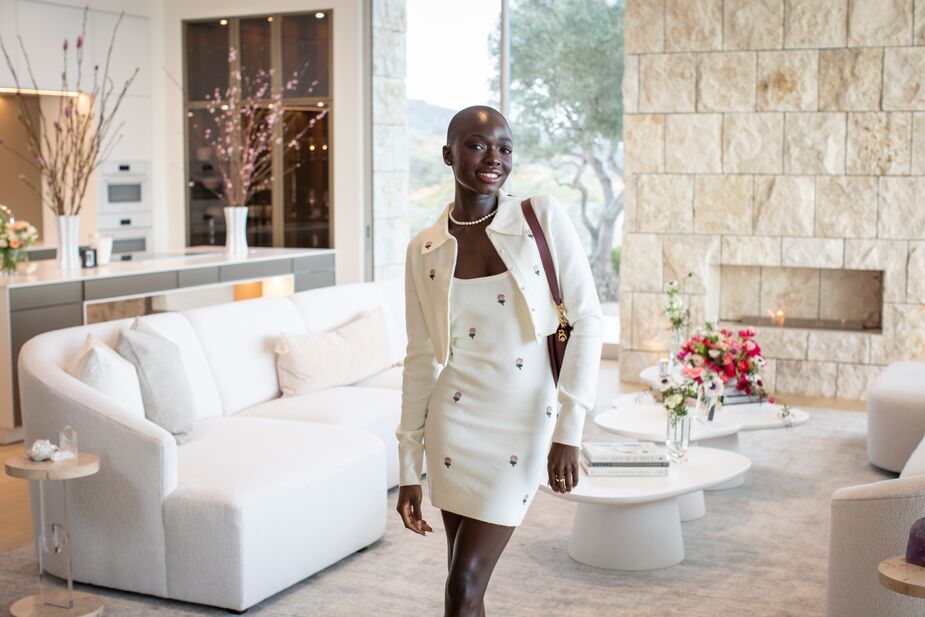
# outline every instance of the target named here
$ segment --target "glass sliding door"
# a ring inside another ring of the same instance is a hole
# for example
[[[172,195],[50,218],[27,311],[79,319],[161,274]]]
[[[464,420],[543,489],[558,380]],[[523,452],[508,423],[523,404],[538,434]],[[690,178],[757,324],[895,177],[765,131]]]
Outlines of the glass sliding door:
[[[235,17],[185,23],[186,159],[187,193],[187,245],[224,245],[225,237],[221,175],[215,153],[205,137],[205,130],[215,126],[215,116],[209,113],[207,98],[219,93],[225,106],[226,90],[240,70],[242,93],[244,97],[257,96],[266,84],[266,95],[257,105],[268,110],[272,104],[271,92],[283,90],[284,121],[276,125],[270,156],[272,173],[266,187],[248,199],[248,241],[251,246],[333,247],[329,159],[333,146],[329,139],[331,41],[332,10],[296,14]],[[297,138],[300,148],[288,151],[284,145]]]

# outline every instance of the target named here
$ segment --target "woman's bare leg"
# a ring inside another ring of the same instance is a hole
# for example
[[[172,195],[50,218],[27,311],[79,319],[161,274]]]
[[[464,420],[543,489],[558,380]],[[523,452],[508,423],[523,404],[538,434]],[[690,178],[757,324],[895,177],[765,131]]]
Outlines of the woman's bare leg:
[[[448,570],[452,562],[453,549],[458,528],[462,518],[461,515],[441,509],[441,513],[445,528],[447,540]]]
[[[481,617],[485,616],[484,595],[490,578],[496,564],[512,535],[515,527],[493,524],[462,516],[456,531],[445,591],[445,617]]]

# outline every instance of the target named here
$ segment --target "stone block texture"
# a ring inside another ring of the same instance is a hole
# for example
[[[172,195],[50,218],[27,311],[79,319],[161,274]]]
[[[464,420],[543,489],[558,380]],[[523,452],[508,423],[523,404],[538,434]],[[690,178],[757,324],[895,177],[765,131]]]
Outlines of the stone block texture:
[[[628,179],[625,200],[624,250],[621,267],[622,375],[628,380],[668,351],[668,323],[663,314],[666,282],[678,279],[694,313],[710,320],[734,322],[745,315],[759,316],[783,306],[789,316],[862,322],[867,329],[855,332],[788,326],[758,328],[769,363],[766,381],[782,393],[862,400],[871,381],[890,362],[925,358],[925,0],[627,0],[624,27],[626,58],[623,84],[625,157]]]
[[[404,272],[404,257],[409,234],[407,204],[409,178],[407,154],[396,156],[396,152],[407,153],[407,147],[400,147],[408,141],[407,116],[407,101],[405,91],[406,63],[406,33],[407,13],[406,0],[376,0],[372,5],[372,108],[373,139],[372,186],[372,247],[374,279],[401,278]]]

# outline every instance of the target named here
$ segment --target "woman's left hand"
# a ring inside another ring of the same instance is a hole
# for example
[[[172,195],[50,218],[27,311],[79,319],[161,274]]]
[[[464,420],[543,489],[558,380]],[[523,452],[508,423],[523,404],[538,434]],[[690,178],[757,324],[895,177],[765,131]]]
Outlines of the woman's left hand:
[[[568,493],[578,484],[579,451],[578,447],[553,442],[551,446],[547,460],[548,482],[550,486],[555,492]]]

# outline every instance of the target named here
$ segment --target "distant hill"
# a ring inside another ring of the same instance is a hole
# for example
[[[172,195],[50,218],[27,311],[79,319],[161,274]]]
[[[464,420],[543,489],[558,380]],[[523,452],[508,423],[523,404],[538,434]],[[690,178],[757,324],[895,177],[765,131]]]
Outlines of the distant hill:
[[[409,128],[419,131],[421,134],[445,136],[446,129],[448,124],[455,112],[454,110],[434,105],[421,100],[408,100],[408,122]]]

